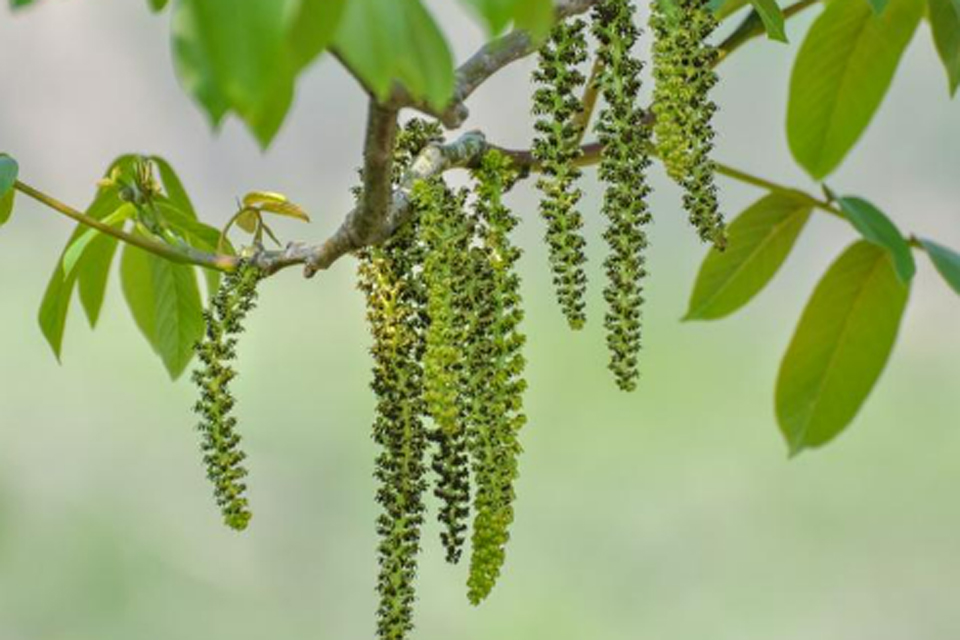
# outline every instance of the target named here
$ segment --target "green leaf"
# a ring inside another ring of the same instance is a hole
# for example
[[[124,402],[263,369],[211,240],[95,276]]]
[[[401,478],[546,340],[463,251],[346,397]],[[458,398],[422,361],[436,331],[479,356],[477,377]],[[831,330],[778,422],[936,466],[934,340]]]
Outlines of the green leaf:
[[[18,176],[19,169],[18,164],[13,158],[5,154],[0,154],[0,196],[5,195],[10,191],[14,189]]]
[[[960,254],[944,246],[930,240],[922,239],[920,241],[938,271],[944,279],[956,293],[960,294]]]
[[[722,21],[729,17],[744,7],[749,5],[752,0],[710,0],[709,5],[716,15],[718,20]]]
[[[864,0],[833,0],[813,24],[800,49],[792,72],[787,120],[787,130],[790,147],[797,162],[807,170],[814,179],[820,180],[836,169],[864,132],[888,90],[903,53],[912,38],[924,11],[923,0],[892,0],[882,15],[877,16]]]
[[[511,23],[515,23],[518,28],[529,31],[539,38],[548,34],[554,20],[554,6],[552,0],[462,0],[468,5],[484,20],[491,35],[496,35],[500,33]]]
[[[418,0],[350,0],[335,39],[336,47],[350,69],[380,101],[388,99],[395,81],[399,81],[415,98],[424,99],[437,109],[444,108],[451,98],[455,82],[452,56],[441,32],[434,20]]]
[[[331,42],[342,17],[343,11],[346,6],[346,0],[302,0],[299,12],[293,26],[289,41],[292,48],[295,64],[298,69],[303,69],[321,54]]]
[[[15,196],[15,186],[18,176],[19,168],[17,163],[11,156],[4,154],[0,154],[0,226],[3,226],[9,219],[12,213]]]
[[[950,95],[955,95],[960,82],[960,0],[928,0],[928,15],[935,44],[948,76]]]
[[[867,0],[873,11],[876,15],[880,15],[888,5],[890,0]]]
[[[727,316],[744,306],[767,285],[782,265],[810,217],[812,206],[809,199],[797,194],[779,192],[769,194],[754,204],[732,221],[728,228],[728,245],[725,251],[711,249],[700,268],[685,320],[712,320]]]
[[[58,361],[61,361],[63,336],[70,303],[76,282],[76,273],[65,280],[60,262],[58,261],[44,294],[38,314],[38,322],[42,332]]]
[[[213,124],[217,126],[228,111],[234,111],[243,119],[262,146],[266,147],[276,134],[292,101],[296,69],[292,51],[287,39],[298,4],[296,0],[247,0],[238,3],[234,0],[182,0],[175,6],[173,22],[174,57],[179,76],[186,90],[194,96],[206,110]]]
[[[768,37],[772,40],[786,43],[788,42],[785,30],[784,17],[782,10],[775,0],[750,0],[752,5],[762,21]]]
[[[847,249],[831,267],[818,285],[803,314],[798,327],[781,365],[776,390],[776,409],[779,423],[793,456],[806,448],[819,447],[832,440],[850,424],[869,395],[886,365],[896,339],[909,295],[909,287],[898,278],[888,252],[866,241],[859,241]]]
[[[894,223],[881,211],[868,201],[855,197],[844,197],[837,200],[843,214],[861,234],[865,239],[890,252],[894,262],[898,276],[905,284],[909,284],[916,272],[916,264],[909,244]]]
[[[10,0],[10,4],[11,8],[15,10],[26,7],[31,5],[36,0]]]
[[[172,379],[176,379],[183,373],[193,356],[193,347],[201,337],[204,330],[201,299],[194,269],[190,266],[178,265],[143,251],[128,244],[124,249],[121,261],[121,279],[124,295],[136,323],[154,350],[159,355]]]
[[[148,0],[150,8],[154,13],[158,13],[164,10],[168,4],[170,0]]]
[[[47,286],[38,315],[38,322],[42,332],[58,360],[61,359],[65,325],[73,292],[79,281],[81,299],[91,326],[95,325],[102,304],[112,253],[110,245],[113,239],[103,235],[101,240],[95,240],[87,249],[78,266],[69,277],[65,277],[62,266],[63,254],[59,258]],[[123,204],[114,189],[100,189],[86,213],[90,217],[101,220],[115,211]],[[67,248],[87,231],[88,227],[78,223],[67,242]],[[107,174],[118,164],[129,161],[130,156],[123,156],[113,163]]]
[[[95,229],[89,228],[67,246],[62,258],[62,266],[65,278],[70,276],[81,259],[94,240],[106,235]],[[122,226],[123,222],[135,216],[137,210],[130,204],[126,203],[110,214],[103,218],[102,222],[111,226]]]
[[[220,246],[221,234],[220,230],[200,222],[184,213],[169,202],[159,202],[158,208],[165,222],[183,237],[189,245],[199,250],[211,253],[217,253],[224,249],[230,254],[235,253],[231,244],[225,239],[225,247]],[[206,280],[208,293],[212,296],[218,290],[221,277],[221,272],[212,269],[202,268],[203,274]]]
[[[12,214],[15,198],[15,191],[11,190],[4,195],[0,197],[0,226],[2,226],[7,222],[8,222]]]
[[[173,205],[195,220],[197,217],[196,212],[187,192],[177,174],[171,165],[163,158],[159,156],[151,156],[150,159],[157,167],[160,175],[160,179],[168,198]]]

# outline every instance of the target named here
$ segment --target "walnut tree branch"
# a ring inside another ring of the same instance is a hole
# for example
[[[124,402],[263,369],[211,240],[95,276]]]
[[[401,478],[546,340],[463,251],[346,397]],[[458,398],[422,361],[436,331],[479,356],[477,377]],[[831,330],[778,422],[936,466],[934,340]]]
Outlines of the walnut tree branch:
[[[464,104],[469,97],[491,77],[507,66],[538,51],[539,45],[526,30],[516,29],[505,35],[490,41],[459,67],[456,72],[456,87],[450,103],[444,110],[439,111],[420,101],[413,99],[403,87],[398,86],[388,104],[396,109],[408,107],[413,108],[436,118],[448,129],[455,129],[461,127],[469,116],[469,111]],[[556,6],[556,17],[561,20],[584,13],[601,0],[560,0]]]

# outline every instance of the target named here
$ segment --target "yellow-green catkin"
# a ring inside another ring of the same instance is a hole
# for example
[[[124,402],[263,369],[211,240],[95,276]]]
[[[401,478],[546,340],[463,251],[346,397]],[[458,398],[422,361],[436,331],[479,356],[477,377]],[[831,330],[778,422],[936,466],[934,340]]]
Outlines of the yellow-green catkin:
[[[463,378],[465,370],[465,341],[470,320],[471,300],[463,295],[466,285],[465,258],[469,250],[471,234],[464,212],[466,193],[453,193],[440,178],[415,184],[412,201],[417,211],[424,254],[423,275],[427,295],[424,367],[424,397],[426,408],[436,427],[430,438],[438,445],[431,464],[437,478],[434,493],[440,501],[438,518],[443,527],[441,539],[449,563],[458,563],[462,552],[469,513],[470,487],[466,440]]]
[[[429,443],[425,419],[422,363],[425,351],[426,293],[422,277],[423,251],[418,235],[418,222],[402,226],[386,243],[359,251],[358,285],[366,297],[368,321],[373,338],[373,389],[376,399],[373,437],[380,450],[375,462],[375,477],[378,482],[377,499],[382,509],[377,521],[379,569],[377,583],[379,598],[377,617],[378,637],[384,640],[403,640],[413,628],[412,618],[420,540],[425,508],[422,496],[426,490],[426,454]],[[427,145],[438,140],[439,128],[419,120],[413,120],[399,133],[394,158],[394,183],[398,182],[417,154]]]
[[[523,406],[525,360],[522,351],[526,337],[519,331],[523,316],[519,277],[515,270],[521,251],[511,243],[510,234],[519,222],[503,202],[503,195],[516,177],[508,159],[498,152],[489,152],[476,172],[476,219],[479,244],[470,254],[473,273],[472,295],[477,299],[477,311],[468,340],[468,360],[470,399],[468,437],[475,487],[472,550],[468,581],[468,598],[476,605],[486,597],[498,580],[505,558],[505,550],[514,516],[514,483],[518,475],[517,459],[522,450],[517,436],[526,421]]]
[[[416,241],[413,225],[406,225],[382,246],[366,249],[360,254],[359,285],[367,299],[367,316],[373,338],[374,379],[372,387],[377,399],[372,436],[381,449],[375,463],[375,476],[379,484],[377,500],[383,509],[377,521],[379,564],[378,589],[380,600],[378,611],[378,635],[384,640],[402,640],[412,628],[412,609],[415,598],[415,581],[424,509],[422,496],[426,488],[425,454],[428,443],[423,418],[424,413],[421,363],[423,344],[421,320],[423,303],[422,288],[416,284],[418,261],[413,245]]]
[[[650,191],[646,172],[650,164],[651,129],[639,101],[643,63],[633,54],[640,32],[635,23],[635,12],[631,0],[604,0],[594,7],[592,29],[599,44],[597,52],[601,65],[596,81],[605,103],[595,129],[604,148],[599,171],[600,178],[606,185],[602,210],[608,222],[604,235],[610,251],[604,263],[608,281],[603,293],[608,306],[605,318],[611,369],[620,388],[629,392],[636,388],[638,376],[638,360],[641,343],[641,311],[643,303],[643,280],[646,275],[647,226],[652,218],[647,202]]]
[[[201,366],[193,372],[193,380],[200,390],[200,399],[193,408],[201,417],[198,429],[202,435],[202,449],[208,477],[214,486],[214,496],[222,511],[225,523],[233,529],[242,530],[246,528],[251,518],[244,480],[248,473],[242,464],[246,456],[240,448],[241,438],[236,430],[237,419],[232,415],[236,400],[228,387],[237,374],[231,363],[236,359],[237,335],[243,331],[243,323],[247,315],[255,306],[258,283],[262,276],[258,269],[244,260],[236,272],[225,277],[213,299],[210,309],[205,311],[206,331],[204,338],[195,347]]]
[[[583,107],[578,91],[587,80],[578,67],[588,58],[585,34],[586,24],[582,19],[558,23],[540,52],[538,69],[534,72],[534,80],[539,85],[533,97],[533,112],[538,118],[535,125],[537,133],[532,152],[543,170],[536,184],[542,193],[540,211],[547,224],[546,238],[554,283],[561,308],[571,328],[580,329],[585,323],[585,241],[582,234],[583,218],[577,207],[583,193],[576,185],[582,171],[575,164],[581,153],[580,144],[584,126],[577,121]]]
[[[653,0],[650,24],[655,36],[653,51],[653,70],[656,83],[652,108],[654,117],[657,149],[669,175],[684,188],[684,205],[690,220],[702,239],[723,248],[726,242],[724,221],[720,212],[715,181],[715,168],[711,158],[715,135],[712,120],[717,108],[708,95],[718,80],[714,68],[719,53],[708,41],[718,25],[708,0]]]

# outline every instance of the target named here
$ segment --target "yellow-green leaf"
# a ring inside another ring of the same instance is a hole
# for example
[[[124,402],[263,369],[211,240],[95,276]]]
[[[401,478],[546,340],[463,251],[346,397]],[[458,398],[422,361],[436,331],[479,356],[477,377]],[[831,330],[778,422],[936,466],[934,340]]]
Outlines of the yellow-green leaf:
[[[769,283],[789,254],[810,216],[812,206],[809,199],[801,195],[785,192],[776,192],[763,197],[731,222],[728,228],[728,245],[725,251],[710,250],[700,269],[685,320],[708,320],[722,318],[743,307]]]
[[[796,58],[791,79],[787,121],[789,145],[796,160],[818,181],[837,168],[864,132],[888,90],[903,53],[917,28],[924,11],[924,0],[892,0],[882,15],[877,15],[865,0],[832,0],[810,29]]]
[[[909,295],[909,288],[897,275],[889,252],[867,241],[859,241],[847,249],[831,267],[818,285],[806,307],[780,368],[776,391],[776,410],[779,424],[793,455],[807,448],[822,446],[832,440],[851,423],[876,383],[886,365],[896,339]]]

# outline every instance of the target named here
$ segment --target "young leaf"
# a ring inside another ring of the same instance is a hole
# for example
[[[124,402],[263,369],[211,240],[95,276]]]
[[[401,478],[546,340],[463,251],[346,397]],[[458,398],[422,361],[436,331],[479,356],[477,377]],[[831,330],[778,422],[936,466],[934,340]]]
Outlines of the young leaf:
[[[837,200],[844,215],[863,236],[867,240],[889,251],[893,259],[898,276],[905,284],[909,284],[916,272],[916,264],[910,246],[894,223],[882,212],[869,202],[860,198],[852,197],[844,197]]]
[[[150,8],[154,13],[158,13],[163,11],[168,4],[170,0],[148,0]]]
[[[9,192],[13,190],[18,177],[18,173],[19,169],[18,164],[13,158],[5,154],[0,154],[0,196],[4,196]]]
[[[61,357],[65,324],[74,289],[79,282],[81,300],[91,325],[95,325],[102,303],[113,252],[110,248],[111,242],[115,245],[115,241],[103,234],[101,238],[92,242],[72,274],[65,278],[62,266],[63,254],[58,260],[45,292],[38,315],[38,320],[41,330],[59,361]],[[101,188],[85,214],[100,221],[123,205],[114,188]],[[75,228],[66,246],[72,245],[89,228],[79,223]],[[113,163],[107,173],[115,166],[127,160],[128,156],[123,156]],[[107,247],[101,250],[101,243]],[[106,257],[102,252],[110,252]]]
[[[0,226],[3,226],[8,221],[12,214],[15,198],[15,191],[11,189],[5,194],[0,197]]]
[[[293,52],[294,63],[298,69],[302,69],[309,65],[331,42],[342,17],[343,11],[346,5],[346,0],[301,0],[300,8],[289,39]]]
[[[160,179],[168,198],[172,204],[188,216],[193,219],[197,218],[196,212],[190,199],[181,181],[172,166],[163,158],[159,156],[151,156],[150,159],[157,167],[160,175]]]
[[[350,68],[378,99],[383,100],[389,96],[395,81],[399,81],[416,98],[423,98],[435,108],[443,108],[450,99],[454,88],[454,72],[452,56],[440,29],[419,0],[350,0],[335,39],[336,48]]]
[[[922,239],[920,241],[934,265],[943,278],[956,293],[960,294],[960,254],[944,246],[930,240]]]
[[[788,42],[785,30],[784,17],[782,10],[775,0],[749,0],[762,21],[768,37],[773,40],[785,43]]]
[[[58,261],[44,294],[38,314],[38,322],[42,332],[58,361],[61,360],[63,338],[66,320],[76,280],[75,274],[65,279],[60,262]]]
[[[96,238],[106,235],[93,228],[89,228],[67,246],[62,258],[62,266],[65,277],[69,277],[73,272],[79,261]],[[131,204],[124,204],[112,213],[103,218],[102,222],[111,226],[119,226],[127,220],[135,216],[136,210]]]
[[[779,424],[793,456],[806,448],[819,447],[832,440],[849,425],[870,393],[886,365],[896,339],[909,294],[909,287],[898,278],[890,254],[882,248],[865,241],[859,241],[847,249],[831,267],[818,285],[806,307],[780,368],[776,391],[776,408]]]
[[[160,357],[172,379],[177,379],[185,370],[193,356],[193,348],[202,336],[204,329],[201,300],[194,269],[190,266],[178,265],[143,251],[128,244],[124,249],[121,261],[121,279],[124,295],[136,323],[154,350]]]
[[[787,130],[790,148],[797,162],[807,170],[813,178],[819,180],[830,174],[842,161],[863,133],[886,94],[902,55],[917,28],[924,11],[923,0],[892,0],[882,15],[877,16],[864,0],[835,0],[830,2],[811,28],[798,53],[792,74],[787,119]]]
[[[491,35],[496,35],[502,32],[510,23],[514,23],[517,27],[531,32],[536,37],[542,37],[548,34],[554,20],[554,6],[552,0],[462,0],[467,4],[471,6],[485,22]]]
[[[750,4],[751,0],[710,0],[709,5],[716,15],[718,20],[722,21],[729,17],[744,7]]]
[[[296,0],[181,0],[175,7],[173,21],[174,58],[180,78],[185,87],[204,107],[216,126],[230,109],[243,119],[263,147],[267,146],[279,129],[292,99],[296,69],[287,38],[297,4]]]
[[[935,44],[948,76],[950,95],[955,95],[960,82],[960,0],[928,0],[928,15]]]
[[[700,268],[685,320],[708,320],[722,318],[743,307],[769,283],[789,254],[810,216],[812,208],[809,199],[797,194],[777,192],[765,196],[732,221],[728,227],[728,245],[725,251],[711,249]]]

